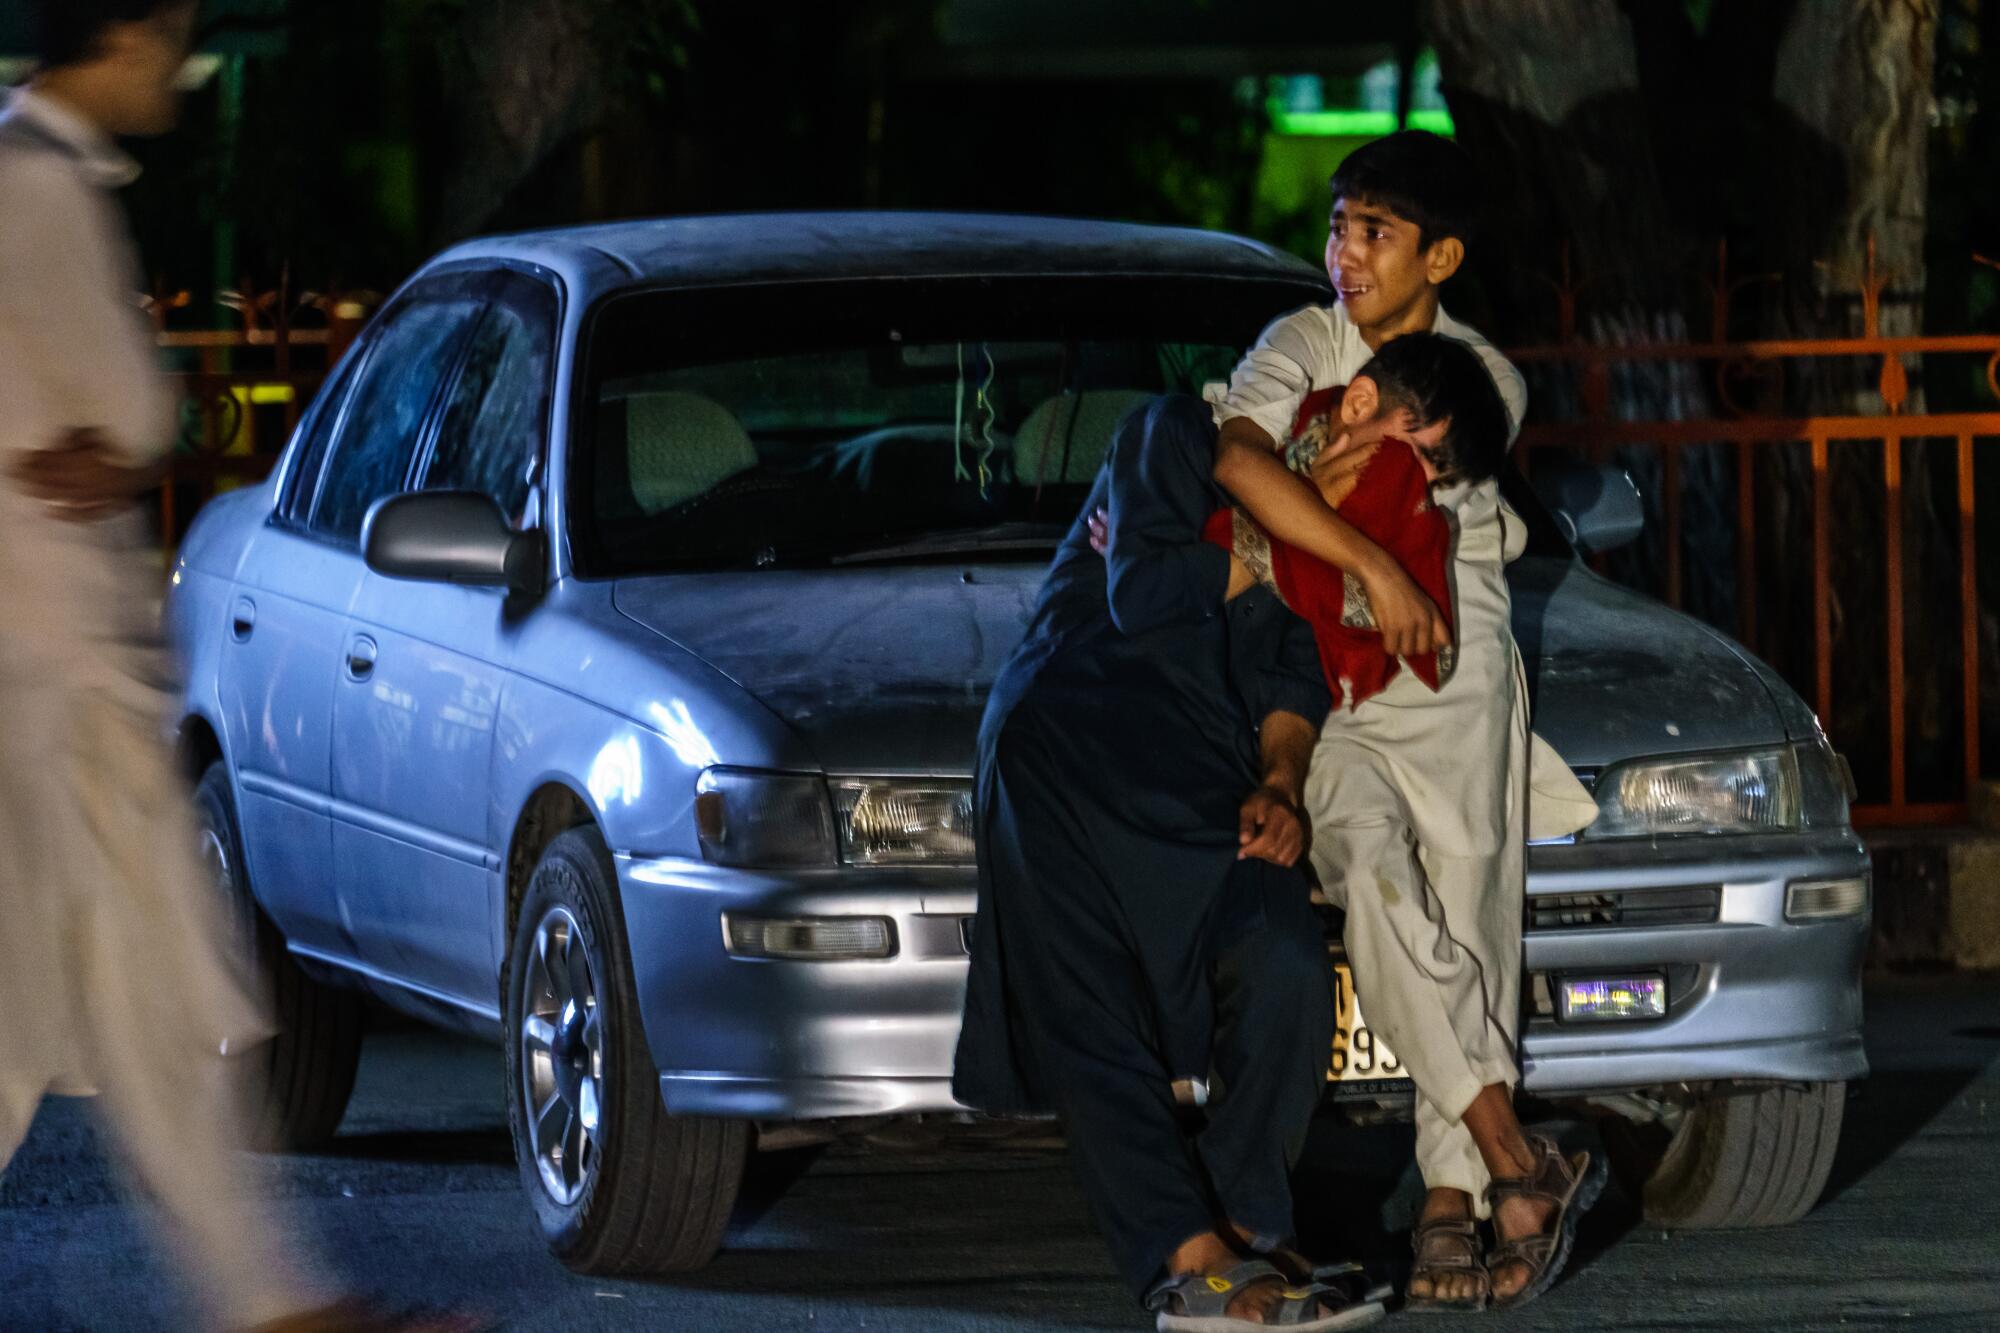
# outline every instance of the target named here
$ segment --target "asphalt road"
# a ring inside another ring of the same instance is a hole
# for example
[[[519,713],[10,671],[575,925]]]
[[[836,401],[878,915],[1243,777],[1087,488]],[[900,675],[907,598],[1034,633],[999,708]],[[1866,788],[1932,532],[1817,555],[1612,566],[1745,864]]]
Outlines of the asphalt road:
[[[725,1250],[703,1274],[670,1281],[604,1281],[571,1275],[547,1257],[530,1231],[500,1105],[498,1051],[419,1031],[390,1031],[371,1038],[354,1104],[331,1152],[279,1161],[270,1169],[292,1225],[315,1240],[344,1279],[393,1301],[453,1304],[495,1315],[510,1329],[939,1330],[1141,1329],[1151,1326],[1114,1279],[1059,1151],[1030,1145],[899,1143],[776,1154],[760,1160]],[[1476,1317],[1486,1329],[2000,1328],[2000,977],[1885,981],[1871,985],[1869,1042],[1875,1075],[1850,1104],[1840,1158],[1825,1202],[1805,1221],[1785,1231],[1665,1234],[1647,1227],[1615,1188],[1588,1218],[1571,1276],[1528,1311]],[[189,1316],[169,1268],[150,1248],[144,1210],[121,1201],[84,1103],[52,1099],[0,1185],[0,1331],[180,1328]],[[1416,1188],[1399,1170],[1411,1147],[1407,1128],[1325,1125],[1314,1135],[1300,1195],[1307,1240],[1391,1262]]]

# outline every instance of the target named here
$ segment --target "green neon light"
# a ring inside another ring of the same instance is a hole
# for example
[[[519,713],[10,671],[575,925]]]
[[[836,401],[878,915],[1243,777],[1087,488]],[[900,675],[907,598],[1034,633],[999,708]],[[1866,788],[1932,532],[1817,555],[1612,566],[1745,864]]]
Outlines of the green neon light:
[[[1389,111],[1345,110],[1287,111],[1275,103],[1269,108],[1273,127],[1278,134],[1307,137],[1374,137],[1391,133],[1399,128],[1395,114]],[[1407,127],[1427,130],[1446,136],[1454,134],[1454,124],[1448,110],[1433,108],[1412,110],[1408,118]]]

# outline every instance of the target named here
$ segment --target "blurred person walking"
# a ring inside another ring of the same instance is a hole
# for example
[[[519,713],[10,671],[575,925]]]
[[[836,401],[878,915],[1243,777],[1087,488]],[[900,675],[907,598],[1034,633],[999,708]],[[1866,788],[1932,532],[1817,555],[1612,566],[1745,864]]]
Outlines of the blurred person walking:
[[[45,1094],[94,1094],[134,1179],[159,1205],[160,1227],[212,1317],[233,1328],[368,1329],[396,1327],[337,1294],[298,1254],[252,1190],[225,1058],[271,1035],[270,1019],[231,943],[235,931],[198,858],[189,799],[166,745],[168,666],[158,620],[159,565],[134,500],[158,480],[173,434],[172,400],[132,294],[140,289],[125,224],[111,192],[138,174],[113,138],[167,132],[177,119],[175,80],[190,48],[196,0],[44,0],[38,6],[41,67],[0,111],[0,667],[0,1097],[0,1168],[20,1145]]]

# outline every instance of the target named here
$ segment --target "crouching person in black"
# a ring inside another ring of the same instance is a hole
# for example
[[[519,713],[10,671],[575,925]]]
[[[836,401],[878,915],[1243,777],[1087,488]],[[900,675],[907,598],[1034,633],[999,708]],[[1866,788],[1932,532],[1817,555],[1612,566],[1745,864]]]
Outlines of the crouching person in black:
[[[1349,1265],[1310,1271],[1288,1244],[1293,1228],[1289,1177],[1321,1093],[1331,1037],[1333,997],[1323,935],[1298,863],[1307,833],[1298,809],[1308,758],[1330,703],[1311,631],[1225,549],[1202,541],[1203,521],[1230,502],[1211,480],[1215,431],[1207,405],[1173,396],[1138,407],[1121,422],[1091,496],[1058,553],[1023,641],[998,677],[980,729],[977,778],[980,894],[954,1092],[966,1104],[1000,1114],[1051,1109],[1061,1117],[1083,1188],[1120,1269],[1162,1327],[1348,1329],[1381,1317],[1380,1291]],[[1104,506],[1110,515],[1106,555],[1092,550],[1086,518]],[[1412,586],[1380,590],[1415,617],[1429,608]]]

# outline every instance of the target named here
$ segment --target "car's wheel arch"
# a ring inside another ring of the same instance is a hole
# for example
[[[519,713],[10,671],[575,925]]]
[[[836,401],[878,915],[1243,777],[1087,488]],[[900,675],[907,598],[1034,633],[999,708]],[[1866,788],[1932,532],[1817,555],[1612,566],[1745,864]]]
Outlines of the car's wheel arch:
[[[503,865],[504,891],[498,944],[501,962],[500,984],[504,987],[505,955],[514,934],[521,905],[535,869],[547,847],[564,832],[582,826],[596,826],[602,833],[604,824],[588,798],[574,786],[559,778],[544,779],[529,795],[516,812]]]
[[[191,786],[200,781],[211,765],[226,759],[221,730],[206,716],[196,711],[183,718],[177,730],[175,742],[176,765]]]

